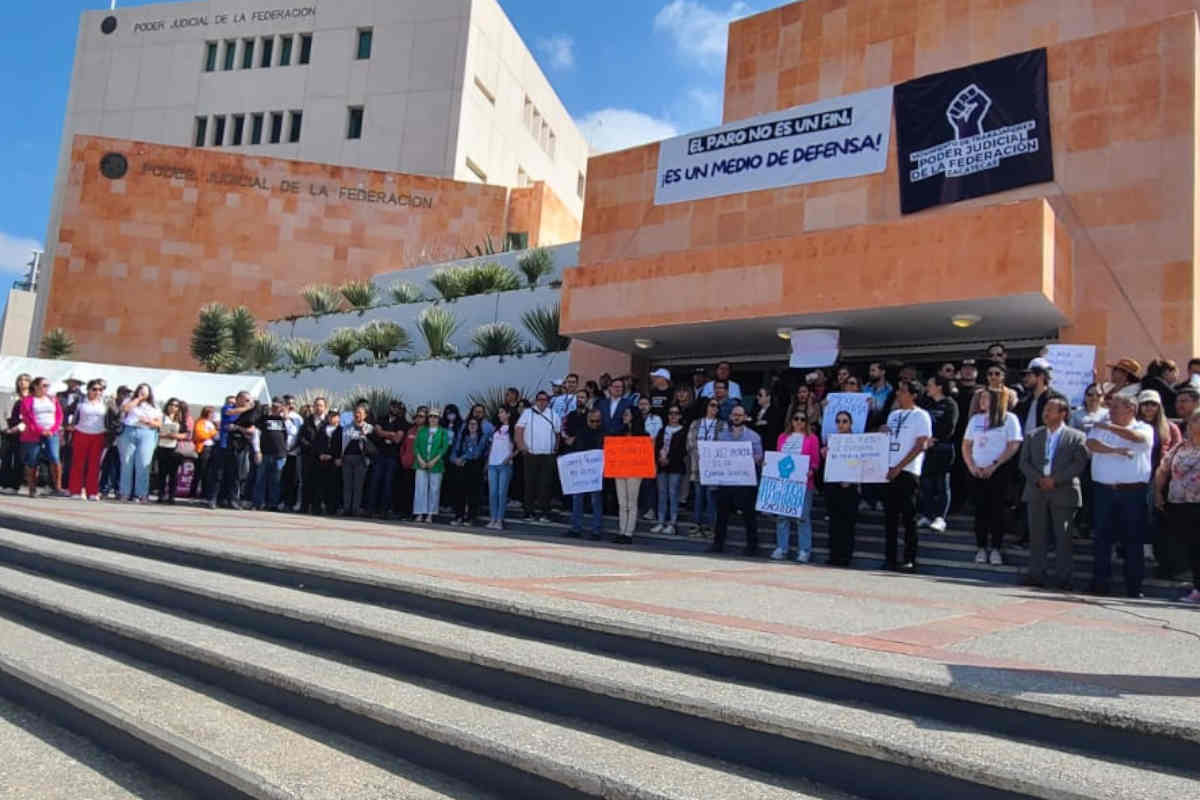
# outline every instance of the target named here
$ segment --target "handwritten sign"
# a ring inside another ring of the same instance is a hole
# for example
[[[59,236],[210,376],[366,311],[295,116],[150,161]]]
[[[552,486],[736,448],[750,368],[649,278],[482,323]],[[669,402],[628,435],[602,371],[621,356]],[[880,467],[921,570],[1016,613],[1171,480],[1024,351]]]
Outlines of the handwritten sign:
[[[700,484],[706,486],[755,486],[757,482],[753,448],[751,442],[709,441],[699,441],[700,463]]]
[[[557,460],[558,471],[564,495],[573,495],[601,491],[603,486],[605,455],[603,450],[588,450],[562,455]]]
[[[850,414],[852,422],[852,432],[856,434],[864,433],[870,413],[870,395],[863,393],[834,393],[828,395],[822,419],[822,440],[827,443],[831,434],[836,431],[836,417],[839,412],[844,411]]]
[[[889,438],[887,434],[838,434],[830,437],[825,465],[825,480],[829,483],[886,483],[889,457]]]
[[[649,436],[617,436],[604,439],[604,478],[656,478],[656,470],[654,454],[654,441]]]
[[[1095,347],[1090,345],[1049,345],[1045,356],[1053,367],[1052,380],[1052,387],[1068,397],[1072,407],[1079,407],[1084,405],[1086,387],[1093,382],[1093,371],[1095,367]]]
[[[808,456],[791,452],[766,452],[764,456],[764,465],[762,479],[759,485],[756,507],[757,511],[788,517],[802,518],[804,509],[810,460]]]

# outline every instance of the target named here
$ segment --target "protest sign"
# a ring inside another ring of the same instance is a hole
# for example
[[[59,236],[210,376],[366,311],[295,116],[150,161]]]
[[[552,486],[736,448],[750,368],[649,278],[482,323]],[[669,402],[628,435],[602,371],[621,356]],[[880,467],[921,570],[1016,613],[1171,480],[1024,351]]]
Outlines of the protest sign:
[[[864,433],[870,413],[870,395],[863,393],[833,393],[828,396],[822,418],[822,442],[828,442],[831,434],[836,431],[836,417],[839,411],[845,411],[850,414],[852,421],[852,432],[858,434]]]
[[[790,337],[791,355],[789,363],[790,368],[824,367],[836,363],[838,357],[840,332],[836,329],[796,329],[791,332]]]
[[[888,434],[875,433],[871,434],[837,434],[829,438],[825,467],[825,479],[827,483],[886,483],[889,457],[889,438]]]
[[[753,449],[751,442],[713,441],[699,441],[700,461],[700,483],[705,486],[756,486],[757,480]]]
[[[1083,406],[1086,388],[1094,381],[1093,373],[1095,366],[1095,345],[1049,345],[1046,351],[1046,358],[1052,366],[1052,387],[1067,396],[1073,408]]]
[[[648,436],[617,436],[606,438],[604,442],[604,478],[656,478],[656,468],[654,454],[654,441]]]
[[[806,455],[789,452],[766,452],[764,456],[764,465],[762,479],[759,485],[756,507],[758,511],[787,517],[802,518],[804,507],[810,458]]]
[[[558,457],[557,462],[560,480],[564,495],[582,494],[602,490],[605,461],[603,450],[588,450],[568,454]]]

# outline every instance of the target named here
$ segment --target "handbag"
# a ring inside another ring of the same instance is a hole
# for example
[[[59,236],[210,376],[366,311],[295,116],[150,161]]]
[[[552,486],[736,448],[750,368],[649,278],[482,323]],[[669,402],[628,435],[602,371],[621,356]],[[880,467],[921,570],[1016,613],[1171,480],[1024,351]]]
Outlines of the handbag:
[[[181,458],[194,459],[198,457],[198,453],[195,444],[190,440],[178,441],[176,451]]]

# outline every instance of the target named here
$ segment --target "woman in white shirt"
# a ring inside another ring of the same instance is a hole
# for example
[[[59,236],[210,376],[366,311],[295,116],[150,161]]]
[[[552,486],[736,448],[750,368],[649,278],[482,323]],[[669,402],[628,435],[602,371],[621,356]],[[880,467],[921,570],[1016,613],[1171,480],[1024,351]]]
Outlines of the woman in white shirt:
[[[162,423],[162,412],[156,407],[151,388],[148,384],[140,384],[129,399],[121,407],[124,429],[118,441],[118,448],[121,459],[119,496],[134,502],[146,502],[149,491],[149,471],[157,444],[159,429]]]
[[[487,473],[489,500],[489,522],[485,527],[495,530],[503,530],[505,513],[508,501],[508,492],[513,472],[513,446],[511,420],[508,409],[502,406],[497,410],[494,430],[491,436],[488,460]]]
[[[1005,526],[1005,493],[1010,482],[1014,459],[1020,449],[1023,440],[1019,419],[1008,410],[1008,394],[1006,389],[989,388],[975,394],[972,400],[971,411],[962,446],[964,462],[971,481],[975,510],[975,529],[977,545],[976,563],[1003,564],[1001,549]]]
[[[71,464],[68,487],[71,495],[82,499],[99,500],[99,482],[101,462],[105,447],[106,429],[105,424],[108,406],[103,397],[106,384],[102,379],[93,379],[87,383],[86,397],[77,407],[77,421],[74,428]]]

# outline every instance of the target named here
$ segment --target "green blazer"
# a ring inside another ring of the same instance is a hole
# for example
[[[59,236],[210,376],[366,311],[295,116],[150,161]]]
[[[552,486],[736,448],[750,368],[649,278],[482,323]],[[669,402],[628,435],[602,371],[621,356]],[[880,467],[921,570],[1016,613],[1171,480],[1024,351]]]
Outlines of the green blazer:
[[[417,434],[415,445],[415,455],[426,463],[439,456],[443,457],[432,467],[426,470],[433,473],[443,473],[445,469],[445,456],[450,449],[451,437],[446,428],[439,426],[431,436],[431,429],[426,427],[421,429]],[[421,468],[414,462],[416,467]]]

